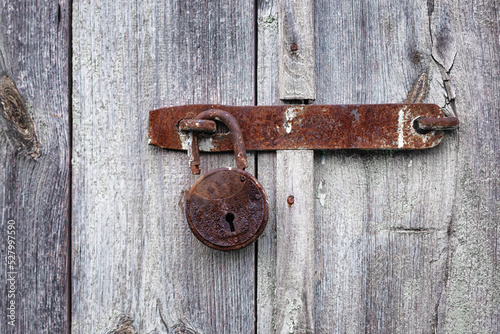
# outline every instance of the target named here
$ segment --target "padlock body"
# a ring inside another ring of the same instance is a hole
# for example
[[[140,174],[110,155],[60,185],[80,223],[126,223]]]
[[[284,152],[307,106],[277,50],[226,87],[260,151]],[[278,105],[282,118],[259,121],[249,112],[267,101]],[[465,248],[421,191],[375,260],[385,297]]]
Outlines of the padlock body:
[[[255,177],[243,170],[236,168],[221,168],[210,171],[199,178],[194,184],[187,195],[185,211],[189,226],[194,235],[207,246],[220,250],[234,250],[242,248],[250,244],[257,239],[264,230],[268,220],[268,199],[263,188]]]

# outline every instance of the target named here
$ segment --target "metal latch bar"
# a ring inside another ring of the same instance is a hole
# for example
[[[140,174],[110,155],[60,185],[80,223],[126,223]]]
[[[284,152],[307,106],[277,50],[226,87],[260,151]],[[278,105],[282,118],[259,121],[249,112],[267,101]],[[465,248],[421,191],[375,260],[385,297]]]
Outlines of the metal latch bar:
[[[417,104],[332,105],[229,106],[219,105],[187,105],[158,109],[150,112],[149,144],[176,150],[188,150],[190,139],[189,131],[198,132],[200,151],[220,152],[233,150],[230,133],[215,133],[216,123],[210,120],[193,120],[197,115],[206,110],[213,109],[220,109],[228,112],[235,117],[241,127],[247,150],[261,151],[291,149],[319,149],[323,150],[338,149],[421,149],[434,147],[442,141],[445,135],[442,130],[453,129],[458,126],[458,119],[454,117],[447,117],[439,106],[432,104]]]

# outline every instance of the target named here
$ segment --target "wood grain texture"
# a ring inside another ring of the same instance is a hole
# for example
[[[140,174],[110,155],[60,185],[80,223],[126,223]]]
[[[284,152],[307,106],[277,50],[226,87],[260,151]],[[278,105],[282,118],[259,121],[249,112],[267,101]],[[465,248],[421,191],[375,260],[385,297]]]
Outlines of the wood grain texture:
[[[257,333],[297,333],[314,332],[314,246],[312,177],[313,151],[280,151],[276,153],[258,153],[258,177],[267,190],[270,201],[271,214],[267,229],[258,240],[257,292]],[[279,3],[274,1],[258,1],[258,30],[257,91],[259,104],[281,104],[278,93],[278,55],[279,35],[278,31]],[[286,202],[293,189],[298,199],[292,208]]]
[[[276,299],[277,308],[276,333],[315,333],[314,324],[314,284],[315,280],[314,235],[314,196],[313,192],[314,160],[314,151],[308,150],[287,151],[277,151],[276,195],[277,245],[277,266]],[[288,199],[291,195],[294,203]]]
[[[449,259],[449,234],[454,218],[458,163],[459,135],[448,136],[440,147],[425,151],[393,152],[317,152],[315,159],[316,237],[319,282],[316,288],[316,332],[323,333],[433,333],[439,330],[442,319],[438,314],[447,284]],[[421,73],[428,73],[432,79],[437,66],[432,57],[432,41],[429,32],[428,8],[425,2],[402,2],[376,1],[359,3],[335,2],[316,0],[316,46],[317,78],[317,103],[386,103],[403,101]],[[443,88],[432,84],[426,102],[444,105]]]
[[[11,139],[15,141],[14,146],[17,146],[19,150],[25,150],[27,154],[36,159],[40,156],[40,148],[41,150],[36,128],[25,104],[16,87],[14,81],[5,75],[0,78],[0,110],[2,114],[7,122],[8,127],[5,131]]]
[[[315,286],[314,247],[314,199],[313,190],[314,150],[294,151],[282,150],[277,152],[276,157],[276,262],[276,312],[275,329],[277,333],[315,333],[314,290]],[[314,0],[307,1],[281,0],[279,8],[278,63],[279,75],[279,91],[281,100],[312,100],[316,98],[315,87],[314,10]]]
[[[0,252],[3,256],[0,266],[0,280],[2,284],[0,333],[68,333],[68,232],[70,156],[68,81],[69,30],[70,26],[68,2],[48,1],[39,1],[35,4],[22,1],[2,1],[0,5],[0,134],[0,159],[1,163],[0,184],[1,221]],[[15,227],[15,259],[14,270],[7,265],[7,227],[10,221]],[[13,326],[8,323],[7,308],[15,300],[15,318]],[[12,281],[16,289],[14,298],[8,297]],[[13,276],[7,272],[17,272]]]
[[[148,111],[159,107],[195,103],[214,103],[249,105],[254,104],[254,20],[252,3],[242,3],[237,6],[231,1],[134,1],[102,2],[74,1],[74,60],[74,152],[73,315],[72,329],[74,333],[102,333],[133,328],[134,333],[253,333],[255,313],[254,246],[232,252],[221,252],[206,247],[191,234],[184,216],[184,197],[196,179],[190,172],[187,154],[179,152],[172,152],[147,145]],[[201,173],[216,167],[234,166],[233,154],[201,154]],[[249,161],[254,161],[256,157],[249,153]]]
[[[279,18],[278,22],[279,28],[278,51],[279,61],[278,65],[279,71],[279,95],[281,100],[314,100],[316,97],[315,73],[314,24],[314,0],[281,0],[279,3]]]
[[[275,333],[278,307],[276,296],[277,251],[276,198],[276,173],[281,172],[276,169],[276,152],[257,152],[258,178],[268,195],[270,212],[267,227],[257,241],[257,268],[256,272],[257,308],[257,314],[256,333]],[[279,2],[272,0],[257,1],[257,38],[258,42],[257,51],[257,101],[259,105],[269,105],[280,104],[278,88],[278,38]]]
[[[496,94],[500,88],[500,23],[499,19],[500,5],[496,0],[479,3],[464,1],[434,1],[429,19],[429,27],[432,38],[432,55],[435,62],[435,69],[431,86],[440,88],[432,92],[436,99],[441,97],[449,114],[456,114],[460,119],[460,129],[456,135],[454,183],[450,181],[451,175],[447,176],[448,185],[454,187],[454,200],[449,229],[448,265],[446,286],[438,308],[438,331],[448,333],[500,333],[500,191],[500,102]]]

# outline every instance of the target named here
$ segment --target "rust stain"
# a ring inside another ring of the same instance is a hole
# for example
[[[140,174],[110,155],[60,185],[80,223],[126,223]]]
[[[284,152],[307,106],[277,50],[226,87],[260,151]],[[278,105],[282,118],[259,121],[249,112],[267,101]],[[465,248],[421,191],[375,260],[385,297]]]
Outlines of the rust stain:
[[[444,132],[434,131],[426,133],[418,133],[413,122],[419,118],[446,118],[443,111],[438,105],[417,103],[419,104],[341,105],[251,106],[195,105],[181,106],[158,109],[150,112],[149,132],[150,144],[169,149],[180,150],[188,149],[189,136],[177,128],[178,120],[194,118],[206,110],[219,109],[231,114],[240,125],[243,139],[247,150],[266,151],[289,149],[314,149],[319,150],[342,149],[421,149],[435,147],[444,139]],[[233,150],[231,133],[201,134],[194,136],[199,143],[200,151],[220,152]],[[423,89],[417,89],[420,93]]]
[[[184,189],[182,190],[181,191],[181,195],[178,202],[178,205],[181,210],[184,211],[184,204],[189,191],[190,190]]]
[[[19,93],[13,81],[5,75],[0,78],[0,110],[9,125],[9,132],[14,139],[19,143],[19,149],[26,150],[27,154],[36,159],[40,156],[41,146],[37,136],[36,128],[24,102]]]
[[[428,131],[435,131],[452,130],[458,128],[459,124],[458,118],[454,117],[425,117],[417,119],[417,130]]]

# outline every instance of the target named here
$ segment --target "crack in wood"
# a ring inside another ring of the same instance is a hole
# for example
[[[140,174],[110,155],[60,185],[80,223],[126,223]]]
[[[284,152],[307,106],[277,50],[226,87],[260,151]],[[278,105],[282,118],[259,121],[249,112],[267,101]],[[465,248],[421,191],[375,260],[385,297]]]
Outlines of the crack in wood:
[[[429,233],[434,232],[437,230],[432,228],[414,227],[394,227],[396,228],[391,228],[390,231],[397,233]]]

